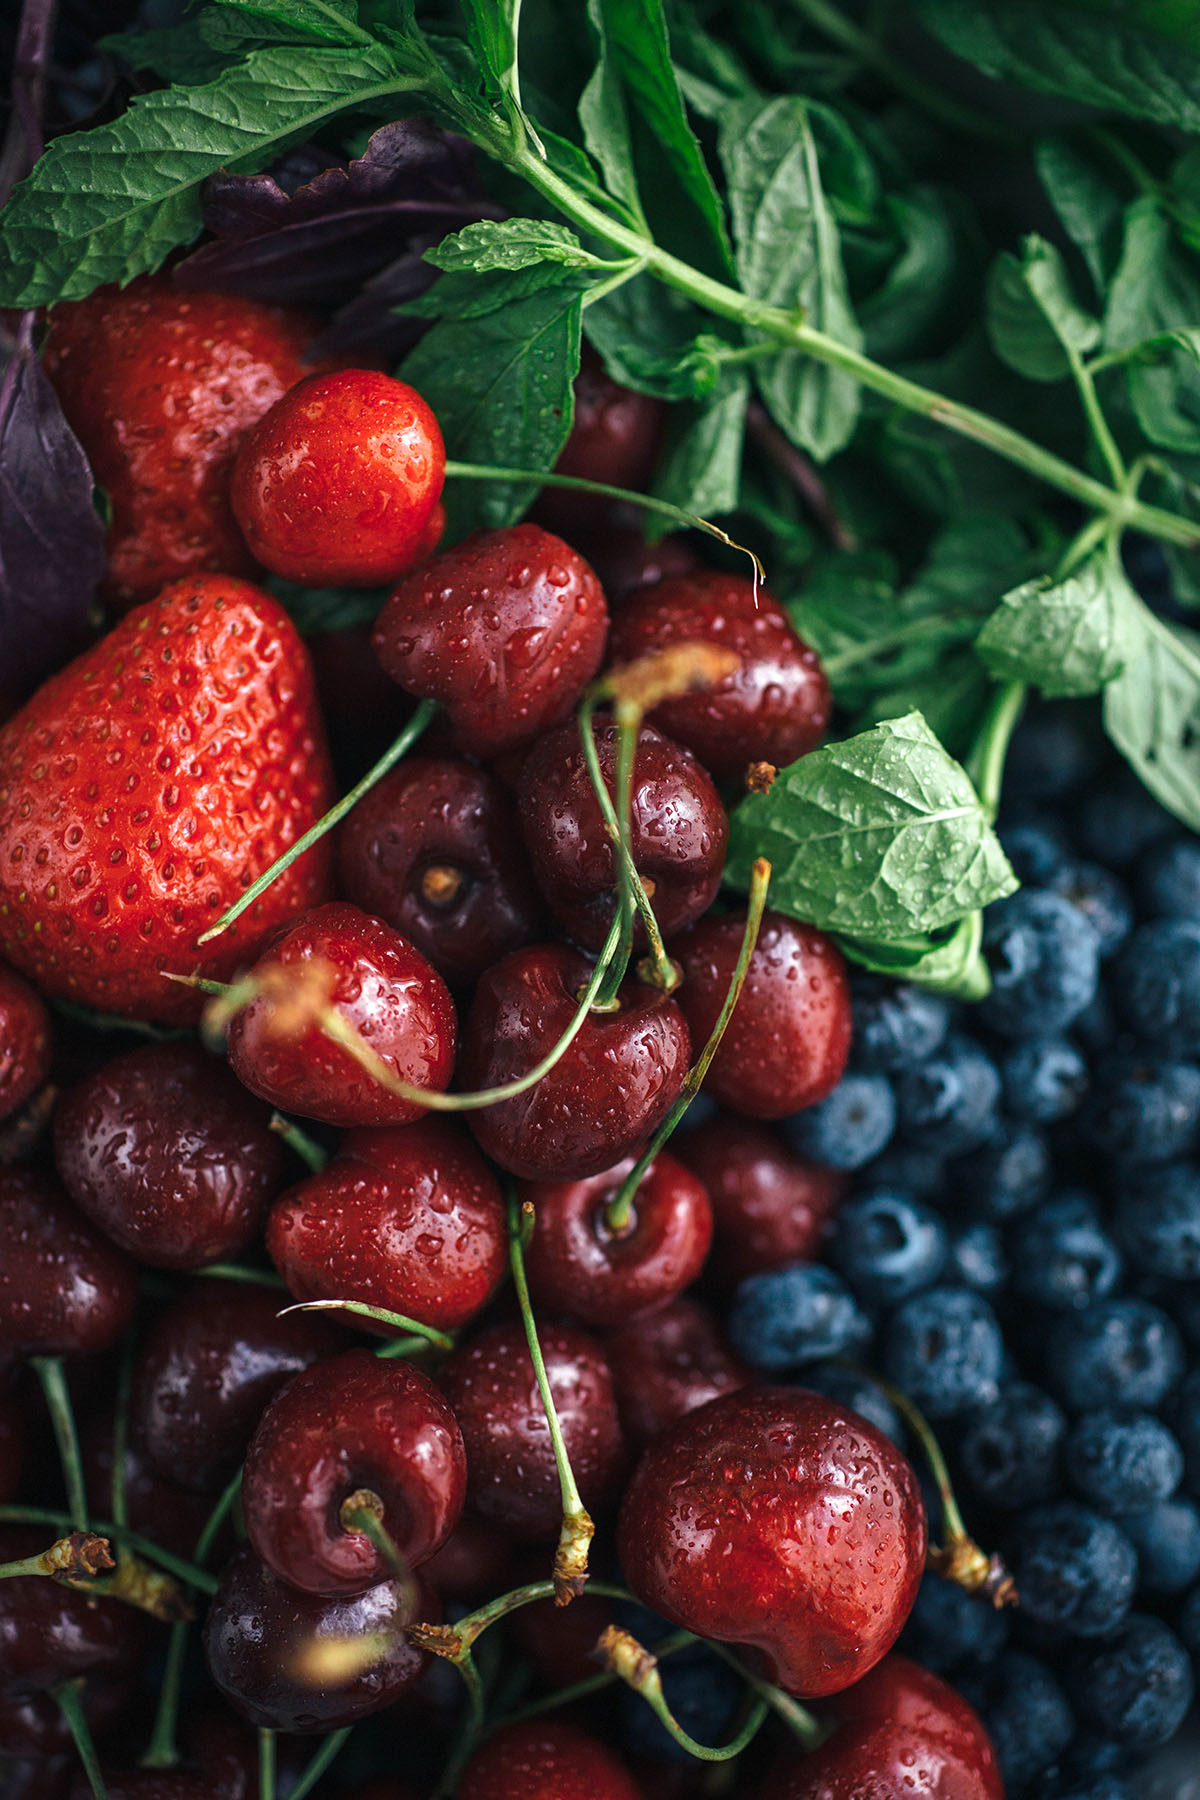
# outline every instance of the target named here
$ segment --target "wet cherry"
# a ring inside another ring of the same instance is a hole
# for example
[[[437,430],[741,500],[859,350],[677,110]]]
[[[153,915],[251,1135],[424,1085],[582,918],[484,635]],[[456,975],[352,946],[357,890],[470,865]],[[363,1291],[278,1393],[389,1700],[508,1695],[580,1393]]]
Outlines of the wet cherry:
[[[642,1800],[641,1790],[611,1752],[595,1737],[560,1719],[540,1719],[502,1728],[476,1753],[463,1774],[462,1792],[473,1800]]]
[[[7,1118],[26,1102],[46,1078],[50,1068],[52,1039],[49,1013],[35,988],[7,964],[0,961],[0,1120]]]
[[[0,1260],[0,1350],[29,1355],[93,1353],[113,1347],[132,1323],[137,1294],[135,1265],[78,1211],[50,1178],[16,1169],[0,1170],[0,1240],[5,1248]]]
[[[674,1154],[702,1177],[713,1205],[716,1251],[709,1270],[722,1287],[730,1287],[749,1274],[816,1257],[824,1234],[847,1184],[843,1174],[796,1157],[769,1126],[721,1112],[693,1129],[681,1132],[671,1143]]]
[[[608,375],[599,356],[585,342],[574,387],[574,417],[570,436],[554,467],[554,472],[641,492],[648,486],[658,457],[667,415],[665,402],[621,385]],[[546,487],[537,501],[536,514],[547,526],[572,538],[589,527],[599,527],[612,507],[612,500],[583,491]]]
[[[712,1313],[698,1301],[683,1294],[666,1306],[631,1320],[605,1335],[604,1346],[610,1363],[620,1417],[630,1440],[641,1448],[681,1417],[711,1400],[749,1384],[752,1372],[737,1357]]]

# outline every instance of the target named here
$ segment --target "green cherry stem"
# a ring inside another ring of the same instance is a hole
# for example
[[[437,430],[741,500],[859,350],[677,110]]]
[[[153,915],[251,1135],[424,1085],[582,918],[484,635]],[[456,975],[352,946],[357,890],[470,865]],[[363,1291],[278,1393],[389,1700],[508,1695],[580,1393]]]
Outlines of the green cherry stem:
[[[336,1758],[349,1738],[352,1727],[343,1727],[327,1736],[296,1782],[289,1790],[288,1800],[304,1800]]]
[[[244,1284],[263,1285],[287,1291],[286,1282],[273,1270],[254,1269],[235,1264],[215,1263],[195,1270],[196,1276],[225,1280]]]
[[[268,1121],[268,1129],[281,1138],[306,1166],[312,1174],[321,1173],[329,1161],[328,1153],[293,1120],[278,1111],[273,1111]]]
[[[506,1725],[518,1723],[589,1697],[612,1686],[622,1678],[614,1669],[605,1669],[565,1688],[561,1688],[507,1715],[502,1722]],[[691,1632],[679,1631],[655,1644],[652,1653],[657,1660],[661,1661],[700,1641]]]
[[[706,1762],[726,1762],[738,1755],[762,1727],[770,1710],[769,1702],[761,1696],[755,1698],[740,1729],[726,1745],[718,1747],[704,1745],[690,1735],[675,1718],[666,1700],[658,1670],[658,1659],[626,1631],[613,1624],[601,1634],[597,1647],[605,1656],[609,1668],[647,1703],[673,1739],[693,1757]]]
[[[108,1800],[108,1792],[101,1771],[94,1743],[84,1713],[81,1701],[82,1677],[53,1688],[53,1694],[73,1739],[95,1800]]]
[[[383,1502],[373,1490],[359,1488],[343,1502],[339,1511],[339,1521],[344,1531],[363,1534],[384,1558],[391,1570],[394,1584],[403,1593],[405,1610],[412,1615],[416,1610],[418,1590],[413,1578],[411,1567],[383,1523]]]
[[[492,1626],[512,1613],[537,1602],[559,1597],[553,1579],[524,1584],[488,1602],[452,1625],[434,1625],[416,1624],[406,1628],[410,1638],[422,1648],[453,1663],[472,1649],[480,1636]],[[636,1603],[636,1597],[626,1588],[591,1580],[588,1587],[589,1594]]]
[[[706,1639],[701,1641],[756,1691],[806,1749],[814,1749],[828,1735],[827,1731],[805,1707],[782,1689],[752,1670],[728,1647],[715,1641]]]
[[[129,1417],[135,1343],[135,1336],[130,1332],[123,1345],[118,1376],[112,1439],[111,1508],[113,1520],[120,1527],[128,1526],[127,1493],[127,1460],[129,1433]]]
[[[413,1335],[445,1352],[453,1351],[456,1343],[455,1337],[405,1315],[363,1302],[348,1299],[332,1298],[297,1303],[282,1309],[277,1317],[298,1311],[342,1310],[357,1316],[369,1318],[393,1327],[398,1331]]]
[[[87,1532],[88,1528],[88,1511],[79,1443],[72,1404],[65,1380],[61,1357],[33,1357],[31,1361],[43,1391],[55,1435],[67,1493],[70,1522],[75,1530]]]
[[[108,1540],[96,1534],[73,1531],[65,1537],[58,1539],[44,1551],[19,1559],[0,1564],[0,1579],[30,1576],[50,1578],[85,1591],[92,1585],[92,1579],[111,1570],[116,1566]]]
[[[258,1745],[258,1784],[259,1800],[275,1800],[276,1792],[276,1741],[275,1732],[267,1728],[259,1728],[257,1735]]]

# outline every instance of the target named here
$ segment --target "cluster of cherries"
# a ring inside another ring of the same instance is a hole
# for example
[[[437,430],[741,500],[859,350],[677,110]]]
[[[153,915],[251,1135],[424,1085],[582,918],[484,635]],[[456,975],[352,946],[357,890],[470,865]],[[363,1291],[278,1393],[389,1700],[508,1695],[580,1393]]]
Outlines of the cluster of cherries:
[[[703,569],[677,544],[656,552],[592,536],[607,585],[566,539],[535,523],[482,533],[437,553],[444,458],[436,420],[411,388],[371,370],[334,370],[299,380],[245,433],[231,477],[232,509],[255,562],[303,586],[395,584],[372,631],[377,663],[417,706],[405,741],[430,722],[421,748],[378,778],[336,829],[337,898],[294,917],[208,1011],[227,1041],[227,1066],[189,1035],[100,1056],[81,1027],[78,1071],[53,1113],[53,1169],[39,1151],[1,1170],[0,1346],[16,1376],[0,1407],[0,1497],[7,1506],[0,1586],[0,1747],[11,1797],[86,1793],[70,1740],[129,1748],[156,1618],[171,1627],[157,1713],[141,1769],[105,1775],[110,1800],[231,1800],[260,1791],[267,1735],[335,1733],[402,1700],[393,1767],[417,1705],[462,1747],[452,1777],[470,1800],[637,1800],[640,1777],[592,1732],[535,1704],[516,1722],[485,1713],[473,1645],[505,1618],[552,1691],[602,1637],[609,1668],[665,1710],[656,1666],[586,1576],[593,1516],[616,1521],[592,1555],[672,1628],[715,1643],[740,1668],[758,1715],[773,1707],[796,1735],[759,1770],[761,1800],[997,1799],[1002,1789],[982,1725],[950,1688],[891,1651],[915,1598],[928,1550],[924,1506],[913,1470],[892,1442],[857,1414],[807,1390],[753,1386],[704,1298],[746,1272],[812,1255],[839,1195],[838,1178],[791,1155],[769,1125],[827,1096],[842,1074],[852,1032],[848,983],[838,950],[817,930],[761,906],[718,907],[731,797],[816,746],[829,718],[826,680],[780,607],[748,577]],[[116,1567],[34,1569],[63,1514],[20,1504],[48,1478],[28,1370],[39,1376],[62,1444],[82,1408],[84,1498]],[[0,1108],[28,1134],[49,1057],[47,1017],[31,987],[4,973]],[[565,468],[614,478],[611,419],[632,400],[590,369]],[[177,1741],[189,1612],[208,1594],[203,1646],[212,1687],[198,1687]],[[433,1652],[466,1677],[470,1727],[452,1726]],[[700,1082],[721,1111],[663,1148]],[[581,539],[597,522],[557,497],[546,515]],[[405,1777],[353,1790],[377,1800],[415,1795]],[[311,1763],[292,1792],[335,1792]]]

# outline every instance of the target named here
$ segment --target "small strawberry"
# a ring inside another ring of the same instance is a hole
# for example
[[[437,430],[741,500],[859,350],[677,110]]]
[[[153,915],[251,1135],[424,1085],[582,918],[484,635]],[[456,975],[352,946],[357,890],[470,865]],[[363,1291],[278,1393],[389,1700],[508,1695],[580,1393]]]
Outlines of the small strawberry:
[[[293,864],[225,934],[201,951],[196,938],[327,809],[333,795],[309,658],[285,612],[269,594],[231,577],[209,575],[175,583],[51,679],[0,731],[0,953],[49,995],[124,1014],[168,1021],[195,1019],[201,996],[162,977],[165,970],[227,979],[284,919],[326,898],[328,857],[320,845]]]

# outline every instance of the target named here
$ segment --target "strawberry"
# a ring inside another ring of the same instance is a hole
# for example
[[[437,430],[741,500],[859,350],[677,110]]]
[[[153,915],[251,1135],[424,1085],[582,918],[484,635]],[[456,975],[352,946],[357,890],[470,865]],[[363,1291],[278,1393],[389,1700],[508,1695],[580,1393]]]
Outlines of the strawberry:
[[[162,977],[164,969],[227,979],[281,922],[326,897],[328,856],[320,844],[291,866],[225,934],[201,951],[196,938],[327,809],[333,795],[309,658],[287,615],[270,595],[233,577],[209,575],[175,583],[50,679],[0,731],[0,953],[48,994],[119,1013],[171,1022],[196,1018],[201,996]]]

